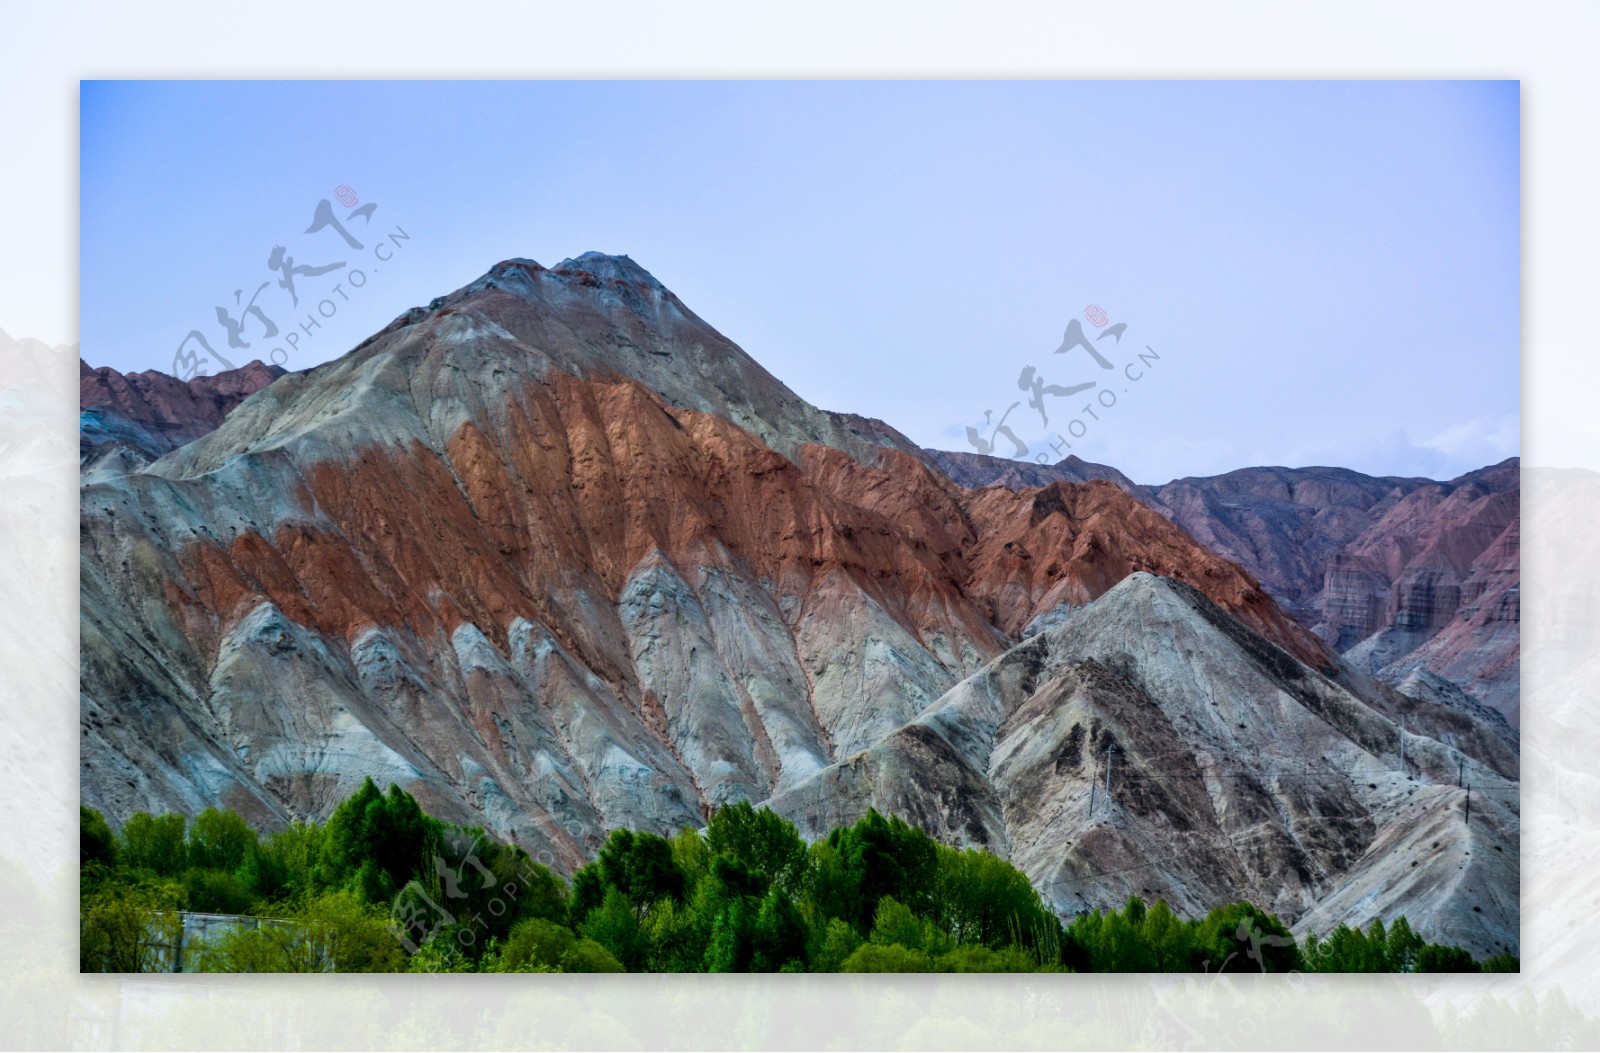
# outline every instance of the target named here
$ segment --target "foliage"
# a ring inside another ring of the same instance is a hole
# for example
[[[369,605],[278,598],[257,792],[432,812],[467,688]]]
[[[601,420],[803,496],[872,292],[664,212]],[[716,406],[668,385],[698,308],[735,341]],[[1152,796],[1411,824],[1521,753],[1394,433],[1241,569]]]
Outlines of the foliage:
[[[379,910],[360,902],[352,892],[342,890],[322,895],[288,918],[262,920],[254,927],[238,927],[208,942],[198,951],[201,971],[230,972],[391,972],[405,969],[405,955]]]
[[[102,814],[95,809],[80,805],[80,867],[94,865],[106,867],[114,866],[117,860],[115,837]]]
[[[208,808],[195,819],[189,829],[186,844],[186,861],[191,868],[232,872],[241,867],[258,844],[258,834],[235,812]]]
[[[426,859],[437,854],[429,851],[438,838],[440,824],[424,814],[414,799],[395,785],[384,795],[368,777],[359,790],[335,809],[328,821],[315,872],[317,883],[325,887],[348,887],[363,903],[388,903],[421,869]]]
[[[1515,955],[1498,955],[1482,963],[1475,961],[1467,951],[1457,947],[1428,943],[1414,932],[1403,915],[1386,927],[1380,919],[1373,921],[1365,932],[1340,924],[1324,939],[1308,936],[1301,949],[1303,967],[1308,971],[1336,973],[1372,972],[1449,972],[1516,971],[1521,967]]]
[[[593,940],[578,937],[565,926],[540,918],[531,918],[515,926],[492,965],[496,971],[512,972],[624,972],[623,965],[603,947]]]
[[[116,852],[122,864],[131,870],[144,871],[156,876],[171,877],[186,869],[187,857],[185,839],[186,822],[183,816],[172,814],[156,817],[144,812],[137,812],[126,821],[117,842]]]
[[[1120,909],[1091,911],[1063,923],[1020,871],[985,850],[944,846],[901,819],[874,812],[808,846],[791,823],[767,809],[739,802],[713,812],[703,833],[687,828],[671,838],[618,829],[568,883],[515,847],[483,832],[434,820],[398,785],[382,791],[369,779],[323,823],[295,823],[263,837],[230,810],[208,809],[197,817],[134,815],[116,833],[93,808],[80,809],[81,966],[86,972],[169,969],[181,931],[180,909],[241,916],[241,921],[184,954],[201,968],[216,971],[782,972],[1271,971],[1516,971],[1517,958],[1504,954],[1480,963],[1460,948],[1429,944],[1402,917],[1296,941],[1277,917],[1246,902],[1220,906],[1201,918],[1182,919],[1164,902],[1130,897]]]
[[[108,882],[83,895],[80,907],[80,971],[122,973],[166,971],[182,934],[181,916],[176,912],[184,906],[182,888],[168,881],[137,879],[130,883]]]

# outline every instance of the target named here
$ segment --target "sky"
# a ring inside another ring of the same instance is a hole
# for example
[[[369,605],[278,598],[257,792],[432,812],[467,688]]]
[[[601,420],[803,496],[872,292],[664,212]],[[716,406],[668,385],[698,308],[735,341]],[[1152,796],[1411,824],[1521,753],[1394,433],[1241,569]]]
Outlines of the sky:
[[[84,82],[81,87],[81,354],[91,365],[168,371],[272,358],[295,370],[340,356],[403,311],[467,284],[501,259],[527,256],[547,265],[590,250],[629,255],[810,403],[883,419],[925,447],[974,450],[968,430],[998,455],[1053,461],[1071,453],[1151,483],[1254,465],[1337,465],[1375,474],[1447,478],[1520,452],[1520,96],[1517,82]],[[294,268],[295,305],[268,260],[281,245]],[[217,309],[236,321],[244,348],[231,348]],[[1075,321],[1085,341],[1063,340]]]

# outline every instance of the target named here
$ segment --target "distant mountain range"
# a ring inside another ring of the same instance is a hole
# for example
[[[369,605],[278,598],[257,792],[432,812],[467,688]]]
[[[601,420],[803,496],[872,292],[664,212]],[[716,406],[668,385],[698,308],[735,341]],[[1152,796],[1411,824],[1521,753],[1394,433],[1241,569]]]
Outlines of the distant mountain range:
[[[1083,461],[1043,467],[921,450],[885,423],[810,407],[630,259],[591,253],[550,268],[515,259],[396,321],[335,362],[275,377],[263,366],[190,381],[83,368],[82,633],[82,798],[118,822],[137,810],[193,811],[223,803],[266,825],[326,813],[366,777],[401,783],[439,817],[485,824],[567,872],[618,825],[671,832],[730,800],[765,802],[813,835],[875,807],[903,815],[953,843],[981,844],[1016,861],[1064,913],[1151,891],[1190,912],[1246,896],[1307,927],[1404,912],[1424,934],[1486,954],[1517,949],[1518,767],[1515,733],[1494,710],[1492,654],[1515,654],[1515,465],[1444,484],[1321,470],[1257,469],[1152,489]],[[1475,788],[1470,826],[1456,775],[1470,767]]]
[[[1160,486],[1137,485],[1114,469],[1072,457],[1052,465],[1038,465],[973,454],[933,452],[929,456],[947,476],[967,486],[1033,487],[1056,481],[1110,480],[1175,522],[1212,551],[1242,565],[1293,617],[1310,627],[1352,663],[1414,693],[1461,695],[1499,711],[1514,726],[1519,723],[1520,623],[1519,459],[1514,458],[1443,483],[1419,478],[1371,477],[1344,468],[1245,468],[1215,477],[1179,479]]]

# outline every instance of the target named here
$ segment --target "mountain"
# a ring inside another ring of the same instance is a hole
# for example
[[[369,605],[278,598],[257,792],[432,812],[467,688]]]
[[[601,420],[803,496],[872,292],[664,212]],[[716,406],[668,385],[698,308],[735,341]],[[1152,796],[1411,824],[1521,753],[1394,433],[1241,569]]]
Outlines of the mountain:
[[[1485,956],[1517,947],[1517,752],[1483,725],[1451,709],[1378,688],[1348,668],[1326,677],[1253,634],[1195,589],[1140,571],[1055,626],[1008,650],[878,743],[776,796],[768,805],[814,836],[875,808],[908,816],[946,842],[980,845],[1012,859],[1064,914],[1116,905],[1132,894],[1160,898],[1190,916],[1242,897],[1322,933],[1349,917],[1399,916]],[[1463,814],[1465,791],[1454,786],[1460,763],[1470,764],[1476,796],[1470,823]]]
[[[1321,903],[1355,877],[1396,802],[1352,786],[1308,796],[1250,752],[1256,737],[1215,738],[1207,700],[1265,725],[1254,733],[1323,750],[1335,770],[1431,795],[1458,754],[1514,787],[1516,757],[1490,727],[1466,714],[1390,691],[1284,612],[1252,576],[1112,481],[1058,482],[1026,489],[963,487],[888,425],[808,406],[628,258],[588,254],[550,268],[517,259],[399,319],[336,361],[278,378],[240,403],[212,430],[146,465],[83,475],[81,491],[81,797],[119,823],[136,810],[194,811],[222,803],[267,826],[327,813],[367,776],[406,787],[436,816],[485,825],[566,872],[593,854],[610,828],[675,831],[729,800],[769,801],[789,814],[850,765],[889,749],[932,713],[970,741],[956,760],[931,752],[900,764],[919,796],[899,802],[918,822],[993,846],[1034,868],[1070,849],[1070,824],[1022,814],[1075,786],[1067,770],[1013,799],[1014,815],[972,826],[961,811],[967,790],[1002,793],[985,711],[960,701],[1031,654],[1089,677],[1095,661],[1127,681],[1121,702],[1171,726],[1158,734],[1171,749],[1211,750],[1226,771],[1261,770],[1249,807],[1342,821],[1318,851],[1338,863],[1300,880],[1300,900]],[[1051,695],[1011,749],[1049,737],[1062,696]],[[1403,713],[1415,763],[1399,769],[1381,745]],[[1189,905],[1223,890],[1222,878],[1185,878]],[[1180,674],[1197,678],[1163,694],[1130,678]],[[1455,933],[1458,900],[1438,893],[1439,932]],[[1169,646],[1180,650],[1148,669],[1120,657]],[[1423,860],[1434,887],[1450,885],[1443,856]],[[1015,709],[1037,693],[1030,687],[992,705]],[[1201,613],[1161,622],[1179,601]],[[1494,822],[1514,829],[1515,799]]]
[[[967,453],[928,450],[925,455],[932,465],[953,481],[965,487],[980,489],[987,486],[1000,485],[1013,489],[1038,488],[1057,482],[1081,483],[1099,480],[1112,482],[1125,491],[1143,496],[1143,489],[1114,468],[1085,461],[1073,455],[1052,465]]]
[[[152,370],[125,375],[109,367],[92,368],[80,359],[80,466],[86,469],[112,462],[123,468],[142,465],[215,429],[235,407],[285,373],[284,368],[255,361],[239,369],[183,380]]]
[[[1160,486],[1135,485],[1113,469],[1071,458],[1052,466],[985,456],[930,451],[928,457],[966,486],[1034,486],[1058,479],[1108,478],[1178,524],[1210,550],[1240,564],[1291,614],[1353,663],[1397,685],[1419,670],[1446,679],[1471,699],[1500,711],[1514,727],[1518,723],[1520,654],[1519,463],[1516,458],[1443,482],[1417,478],[1373,477],[1341,468],[1248,468],[1213,477],[1179,479]]]

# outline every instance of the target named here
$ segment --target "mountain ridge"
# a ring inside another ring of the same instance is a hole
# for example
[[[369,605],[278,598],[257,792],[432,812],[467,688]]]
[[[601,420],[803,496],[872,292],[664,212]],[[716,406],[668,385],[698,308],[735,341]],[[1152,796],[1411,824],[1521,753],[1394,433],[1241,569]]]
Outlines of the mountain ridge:
[[[1136,484],[1111,468],[1071,458],[1054,465],[1021,464],[990,456],[933,451],[928,455],[965,485],[1017,487],[1055,479],[1108,478],[1178,524],[1209,549],[1246,567],[1290,614],[1367,671],[1398,685],[1420,670],[1444,678],[1517,724],[1519,709],[1519,458],[1510,458],[1445,481],[1398,476],[1372,477],[1346,468],[1269,466],[1237,469],[1214,477],[1187,477],[1156,485]]]
[[[899,433],[806,405],[631,262],[588,254],[551,269],[509,260],[454,293],[408,312],[340,359],[278,378],[237,405],[209,432],[133,470],[85,472],[82,488],[82,798],[119,823],[136,809],[192,812],[223,803],[268,826],[324,813],[368,776],[405,785],[433,815],[492,828],[564,872],[591,857],[610,828],[674,831],[730,800],[787,802],[947,710],[997,661],[1026,668],[1028,654],[1067,646],[1096,623],[1120,643],[1073,653],[1085,705],[1167,713],[1167,739],[1211,725],[1197,696],[1147,690],[1150,673],[1187,663],[1217,683],[1246,671],[1256,719],[1284,713],[1375,773],[1387,765],[1390,728],[1403,713],[1419,759],[1454,750],[1505,769],[1509,747],[1482,720],[1387,688],[1282,610],[1254,577],[1109,478],[1020,489],[959,486]],[[997,777],[974,750],[951,752],[955,738],[985,735],[979,720],[918,740],[920,821],[977,831],[1022,858],[1004,817],[981,816],[961,801]],[[1182,597],[1189,588],[1217,615],[1176,614],[1171,626],[1231,658],[1172,655],[1140,616],[1105,617],[1106,596]],[[1261,769],[1251,809],[1295,799],[1292,786],[1229,738],[1234,762]],[[1317,850],[1352,865],[1390,823],[1372,820]],[[1313,682],[1319,714],[1284,685]],[[1046,824],[1029,851],[1066,847]],[[1308,887],[1301,911],[1333,894],[1328,883]],[[1457,908],[1438,896],[1440,926],[1456,924]],[[1120,656],[1155,647],[1143,667]],[[1194,879],[1191,899],[1221,887]],[[1054,793],[1076,793],[1065,769]],[[1040,702],[1029,729],[1055,711]]]

